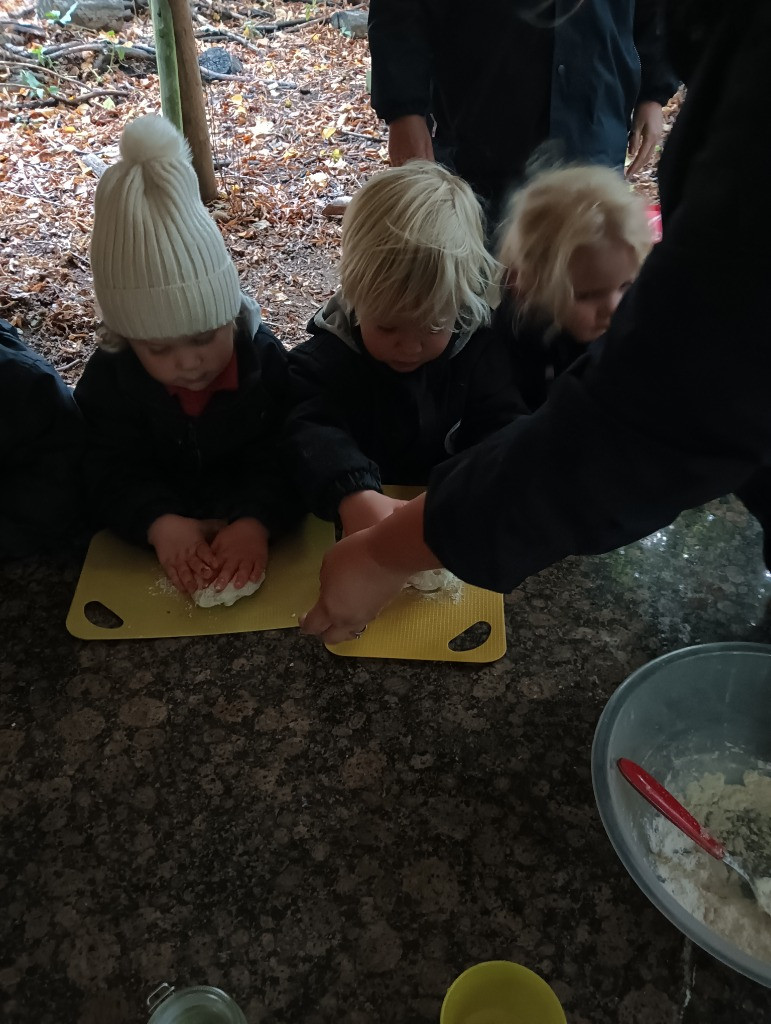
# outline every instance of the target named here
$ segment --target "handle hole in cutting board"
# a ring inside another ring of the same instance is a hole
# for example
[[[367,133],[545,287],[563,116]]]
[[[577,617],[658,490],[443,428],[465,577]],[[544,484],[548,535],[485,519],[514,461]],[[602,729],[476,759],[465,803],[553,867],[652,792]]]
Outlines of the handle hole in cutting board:
[[[490,637],[492,630],[491,624],[482,620],[478,620],[448,642],[448,646],[451,651],[456,652],[467,652],[481,647]]]
[[[124,624],[124,620],[105,605],[98,601],[90,601],[84,607],[84,615],[91,624],[101,628],[112,629],[119,628]]]

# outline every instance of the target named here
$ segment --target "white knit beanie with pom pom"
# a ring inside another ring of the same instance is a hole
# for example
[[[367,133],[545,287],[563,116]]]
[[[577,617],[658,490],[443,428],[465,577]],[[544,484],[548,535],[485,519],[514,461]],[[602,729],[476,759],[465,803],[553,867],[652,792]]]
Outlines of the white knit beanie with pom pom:
[[[151,115],[138,118],[125,128],[120,144],[121,160],[104,172],[96,191],[91,260],[96,298],[106,328],[128,339],[172,338],[199,334],[226,324],[237,315],[241,303],[237,272],[218,229],[202,202],[187,143],[177,129],[162,117]]]

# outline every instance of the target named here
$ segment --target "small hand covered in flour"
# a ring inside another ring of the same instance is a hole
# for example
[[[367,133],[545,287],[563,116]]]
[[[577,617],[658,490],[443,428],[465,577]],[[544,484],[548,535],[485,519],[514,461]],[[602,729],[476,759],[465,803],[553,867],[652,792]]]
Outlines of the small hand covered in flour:
[[[219,566],[214,583],[215,590],[220,591],[231,581],[235,589],[240,589],[248,582],[257,583],[265,572],[268,559],[269,532],[257,519],[250,517],[243,517],[223,527],[216,535],[210,545]]]
[[[377,491],[371,490],[363,490],[346,496],[341,502],[338,510],[343,529],[344,536],[348,536],[354,533],[368,528],[388,517],[397,509],[407,503],[402,500],[391,498]]]
[[[216,556],[207,542],[208,531],[205,523],[195,519],[174,514],[167,514],[159,517],[152,523],[147,532],[147,540],[154,548],[160,564],[175,587],[179,590],[191,594],[209,584],[215,575],[219,563]]]

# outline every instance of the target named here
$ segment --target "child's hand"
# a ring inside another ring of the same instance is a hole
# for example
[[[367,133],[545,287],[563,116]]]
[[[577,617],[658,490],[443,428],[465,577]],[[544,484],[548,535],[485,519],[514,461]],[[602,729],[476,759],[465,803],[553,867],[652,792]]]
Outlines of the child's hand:
[[[148,541],[155,549],[159,561],[171,581],[178,590],[191,594],[209,585],[218,568],[218,560],[207,543],[204,524],[198,520],[173,514],[159,516],[151,525],[147,534]]]
[[[338,510],[343,529],[343,535],[347,536],[376,524],[389,516],[398,508],[407,503],[403,500],[391,498],[379,492],[372,490],[363,490],[347,496],[341,501]]]
[[[216,590],[221,591],[231,580],[235,589],[240,589],[249,581],[256,583],[264,573],[268,559],[268,531],[257,519],[245,517],[237,520],[221,529],[212,542],[212,550],[218,561],[219,569],[214,584]]]

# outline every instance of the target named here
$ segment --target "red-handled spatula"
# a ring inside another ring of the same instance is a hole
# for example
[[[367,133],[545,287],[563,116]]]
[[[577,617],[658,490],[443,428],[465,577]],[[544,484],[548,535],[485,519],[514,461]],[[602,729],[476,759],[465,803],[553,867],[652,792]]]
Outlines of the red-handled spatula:
[[[626,758],[619,758],[617,764],[620,771],[626,780],[658,811],[711,856],[735,871],[749,886],[760,908],[771,916],[771,878],[755,879],[738,859],[729,853],[722,842],[715,837],[690,814],[663,785],[638,764]]]

